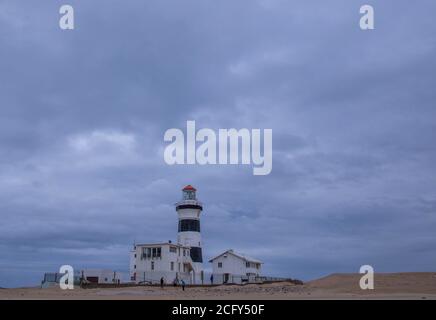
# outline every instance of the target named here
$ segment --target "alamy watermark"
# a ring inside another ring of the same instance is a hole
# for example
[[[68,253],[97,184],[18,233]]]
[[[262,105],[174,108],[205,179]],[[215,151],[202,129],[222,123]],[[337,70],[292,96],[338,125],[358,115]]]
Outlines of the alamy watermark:
[[[59,27],[63,30],[74,30],[74,8],[70,5],[62,5],[59,10],[59,14],[61,14],[61,16],[59,22]]]
[[[263,129],[263,142],[262,140],[262,129],[219,129],[217,134],[213,129],[203,128],[196,132],[195,121],[187,121],[186,130],[186,134],[181,130],[176,128],[168,129],[164,135],[164,141],[171,143],[165,148],[164,155],[164,160],[168,165],[185,164],[215,165],[216,164],[225,165],[229,164],[234,165],[240,164],[245,165],[253,165],[253,175],[267,175],[271,173],[272,169],[272,129]]]
[[[374,18],[374,8],[370,5],[363,5],[360,9],[360,14],[362,14],[362,16],[359,22],[359,23],[361,30],[373,30],[375,29]]]
[[[59,12],[61,16],[59,20],[59,27],[63,30],[74,30],[75,26],[74,25],[74,9],[72,5],[65,4],[60,7]],[[374,7],[367,4],[360,7],[360,13],[362,16],[360,17],[359,24],[361,30],[375,30],[374,21]]]
[[[62,276],[59,282],[60,288],[63,290],[70,290],[74,289],[74,270],[72,266],[70,265],[62,265],[60,268],[59,273],[63,275]]]
[[[364,265],[360,267],[359,273],[364,275],[360,278],[359,285],[362,290],[373,290],[374,288],[374,269],[372,266],[368,265]]]

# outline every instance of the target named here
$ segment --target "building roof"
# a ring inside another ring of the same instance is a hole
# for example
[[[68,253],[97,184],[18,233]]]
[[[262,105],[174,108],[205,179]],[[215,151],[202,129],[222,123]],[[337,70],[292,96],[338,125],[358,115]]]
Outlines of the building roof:
[[[209,260],[209,262],[214,262],[212,261],[226,254],[231,254],[247,262],[262,263],[260,264],[264,263],[257,259],[255,259],[244,254],[235,252],[233,249],[230,249]]]
[[[196,190],[192,185],[188,185],[186,186],[181,190],[186,191],[196,191]]]

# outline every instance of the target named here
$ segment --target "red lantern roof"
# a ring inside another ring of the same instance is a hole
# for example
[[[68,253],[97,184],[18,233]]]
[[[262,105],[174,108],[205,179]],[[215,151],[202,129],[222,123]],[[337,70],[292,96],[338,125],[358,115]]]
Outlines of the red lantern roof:
[[[186,191],[196,191],[196,190],[193,186],[189,185],[186,186],[181,190]]]

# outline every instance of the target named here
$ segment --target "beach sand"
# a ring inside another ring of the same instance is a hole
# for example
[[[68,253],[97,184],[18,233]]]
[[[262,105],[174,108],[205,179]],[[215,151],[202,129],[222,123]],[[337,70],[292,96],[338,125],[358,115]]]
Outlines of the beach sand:
[[[187,287],[185,291],[178,287],[169,286],[164,288],[147,286],[112,288],[83,289],[77,286],[74,290],[62,290],[56,287],[44,289],[32,288],[0,289],[0,299],[109,299],[113,300],[130,299],[168,299],[172,300],[185,299],[240,299],[245,300],[286,299],[429,299],[436,300],[436,272],[432,273],[397,273],[375,274],[375,290],[361,290],[359,284],[360,274],[333,274],[326,277],[308,282],[303,285],[297,285],[287,282],[282,282],[266,284],[250,284],[242,286],[236,285],[224,285],[212,287]]]

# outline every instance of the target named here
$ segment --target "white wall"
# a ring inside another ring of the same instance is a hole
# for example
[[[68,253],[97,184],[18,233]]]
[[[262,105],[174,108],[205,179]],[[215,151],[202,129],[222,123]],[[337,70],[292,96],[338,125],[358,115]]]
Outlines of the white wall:
[[[214,275],[215,274],[222,274],[227,273],[237,275],[244,275],[246,274],[245,269],[245,261],[231,254],[227,254],[221,256],[214,260],[213,261],[212,266]],[[219,268],[217,264],[222,263],[222,268]]]
[[[199,219],[200,215],[202,211],[200,209],[184,208],[186,209],[181,209],[177,211],[178,213],[179,219],[190,218],[195,218]],[[194,202],[190,201],[182,201],[179,203],[184,202],[188,203],[192,202],[192,204],[197,204],[197,202],[195,200]]]

